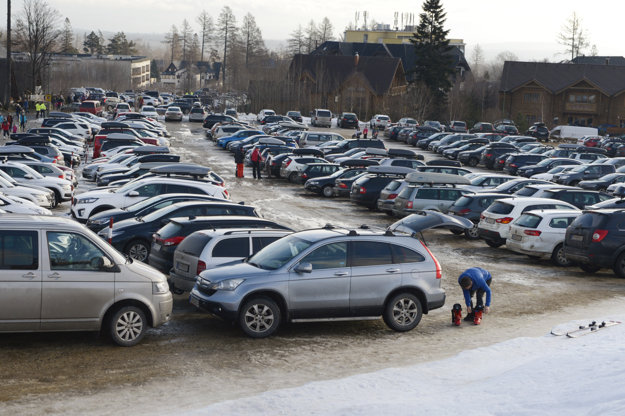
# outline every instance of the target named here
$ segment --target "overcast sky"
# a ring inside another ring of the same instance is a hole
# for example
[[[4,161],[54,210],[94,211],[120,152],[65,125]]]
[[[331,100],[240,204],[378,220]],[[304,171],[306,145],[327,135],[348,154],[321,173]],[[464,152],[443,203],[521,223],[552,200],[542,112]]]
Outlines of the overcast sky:
[[[334,26],[334,35],[338,36],[350,22],[354,22],[356,11],[362,12],[368,11],[369,20],[393,25],[394,13],[413,13],[417,22],[423,1],[394,0],[390,1],[346,0],[185,0],[181,1],[163,0],[47,0],[63,17],[68,17],[75,29],[99,29],[104,31],[132,33],[166,33],[174,23],[179,27],[184,18],[197,29],[196,16],[204,9],[216,20],[223,6],[231,6],[239,24],[248,11],[254,16],[266,41],[285,41],[299,25],[305,26],[311,19],[318,23],[327,16]],[[614,0],[589,1],[585,0],[442,0],[447,16],[446,28],[450,30],[450,37],[463,39],[467,46],[467,60],[471,58],[471,53],[476,44],[480,44],[488,60],[507,49],[523,60],[540,60],[546,58],[552,61],[564,60],[563,47],[558,44],[557,37],[566,21],[575,12],[580,16],[589,41],[596,46],[600,55],[625,55],[625,48],[620,40],[619,29],[625,6],[622,1]],[[13,16],[22,9],[22,0],[12,0]],[[6,2],[0,0],[2,16],[6,16]]]

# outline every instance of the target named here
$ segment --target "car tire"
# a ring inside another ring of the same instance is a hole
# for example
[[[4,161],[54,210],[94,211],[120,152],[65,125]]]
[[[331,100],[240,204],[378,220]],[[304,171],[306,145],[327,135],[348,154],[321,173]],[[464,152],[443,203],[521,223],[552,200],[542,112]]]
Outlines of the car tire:
[[[621,278],[625,278],[625,252],[622,252],[617,258],[614,264],[613,269],[613,270],[617,277]]]
[[[580,266],[579,266],[584,272],[593,274],[601,269],[601,267],[595,265],[587,264],[580,264]]]
[[[113,342],[120,346],[128,347],[133,346],[140,342],[146,331],[148,323],[144,312],[139,308],[135,306],[125,306],[118,309],[110,318],[108,322],[108,334]]]
[[[456,235],[460,235],[464,233],[464,230],[459,228],[450,228],[449,230],[452,234]]]
[[[475,240],[479,239],[479,234],[477,224],[473,224],[475,225],[471,228],[464,231],[465,235],[466,238],[470,240]]]
[[[279,306],[272,300],[266,297],[259,297],[251,299],[244,304],[240,311],[238,319],[241,328],[245,334],[253,338],[262,338],[267,337],[275,333],[280,325],[281,321],[281,312]]]
[[[470,167],[474,167],[478,165],[478,161],[479,162],[477,158],[470,158],[467,163]]]
[[[551,258],[552,262],[558,266],[563,267],[569,266],[573,263],[565,257],[564,252],[563,244],[558,244],[555,248],[552,253]]]
[[[485,239],[486,244],[490,246],[490,247],[497,248],[505,244],[505,241],[503,242],[499,240],[496,241],[494,240]]]
[[[297,172],[291,172],[288,177],[288,181],[292,183],[296,183],[297,179]]]
[[[334,195],[334,191],[332,186],[328,185],[322,188],[322,193],[324,197],[329,198],[333,197]]]
[[[418,298],[414,295],[410,293],[400,293],[389,300],[385,307],[383,319],[387,326],[392,329],[399,332],[403,332],[411,330],[419,324],[422,316],[422,307]]]
[[[127,245],[124,251],[130,257],[135,260],[141,261],[143,262],[147,262],[151,247],[147,244],[145,240],[139,239],[134,239]]]
[[[53,203],[55,207],[62,203],[62,199],[61,195],[59,191],[55,189],[52,189],[52,190],[54,194],[54,199]]]

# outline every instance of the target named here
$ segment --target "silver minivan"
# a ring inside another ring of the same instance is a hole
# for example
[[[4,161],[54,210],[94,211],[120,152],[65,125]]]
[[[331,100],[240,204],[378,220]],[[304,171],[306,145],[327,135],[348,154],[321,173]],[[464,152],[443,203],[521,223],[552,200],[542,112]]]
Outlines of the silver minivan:
[[[331,141],[344,141],[345,139],[342,135],[335,133],[330,133],[315,131],[308,132],[303,132],[300,137],[299,142],[299,147],[305,147],[318,146]]]
[[[114,342],[121,346],[133,346],[141,340],[149,326],[156,327],[170,320],[173,302],[165,275],[142,263],[128,260],[90,230],[73,220],[60,217],[8,214],[1,214],[0,219],[0,332],[65,331],[101,331],[109,335]]]
[[[312,112],[311,119],[311,126],[320,127],[331,127],[332,123],[332,114],[330,110],[324,109],[316,109]]]
[[[205,270],[210,270],[225,264],[240,261],[245,258],[256,253],[269,244],[291,233],[291,231],[272,229],[208,229],[194,232],[184,239],[176,249],[174,253],[172,268],[170,272],[170,287],[184,291],[189,291],[193,288],[198,274]]]

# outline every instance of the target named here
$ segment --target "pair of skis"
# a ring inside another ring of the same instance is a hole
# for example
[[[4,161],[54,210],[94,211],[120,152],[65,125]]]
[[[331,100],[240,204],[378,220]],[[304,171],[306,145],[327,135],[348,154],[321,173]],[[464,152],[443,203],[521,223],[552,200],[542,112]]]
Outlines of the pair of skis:
[[[565,335],[570,338],[575,338],[579,337],[596,332],[602,329],[622,323],[619,321],[606,320],[599,323],[600,322],[593,321],[585,325],[581,325],[576,328],[572,329],[566,329],[559,330],[555,329],[551,331],[551,334],[557,336],[561,336]]]

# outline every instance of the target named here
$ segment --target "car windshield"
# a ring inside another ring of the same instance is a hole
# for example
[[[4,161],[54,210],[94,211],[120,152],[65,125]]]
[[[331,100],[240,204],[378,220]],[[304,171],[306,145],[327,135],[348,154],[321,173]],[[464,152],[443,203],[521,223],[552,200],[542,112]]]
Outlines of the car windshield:
[[[585,165],[581,165],[571,169],[572,174],[573,173],[575,173],[584,172],[588,167]]]
[[[153,112],[155,111],[154,107],[150,106],[144,106],[142,109],[142,111],[147,112]]]
[[[534,214],[525,213],[514,222],[514,224],[523,227],[532,228],[536,228],[542,219],[543,218],[539,216]]]
[[[312,241],[305,240],[299,237],[291,235],[281,239],[267,246],[251,257],[248,261],[248,263],[261,269],[268,270],[274,270],[280,268],[313,244]]]

